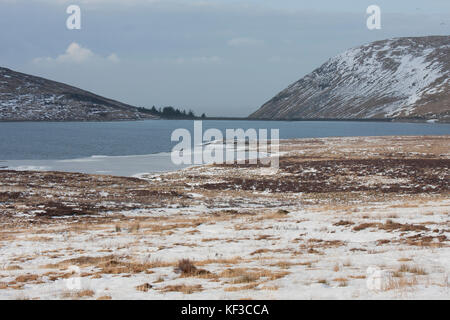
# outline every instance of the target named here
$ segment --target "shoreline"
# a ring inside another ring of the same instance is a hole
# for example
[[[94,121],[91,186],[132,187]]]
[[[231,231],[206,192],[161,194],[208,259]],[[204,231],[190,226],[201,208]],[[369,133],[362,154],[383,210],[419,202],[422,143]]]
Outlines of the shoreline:
[[[195,121],[237,121],[252,121],[283,122],[360,122],[376,122],[409,123],[419,123],[442,124],[450,124],[450,121],[442,121],[439,119],[432,119],[400,118],[366,119],[357,119],[351,118],[347,119],[333,118],[310,118],[277,119],[263,118],[259,119],[243,117],[207,117],[205,118],[181,119],[173,118],[138,119],[127,119],[105,120],[0,120],[0,123],[35,122],[40,123],[44,122],[53,123],[62,123],[66,122],[70,123],[77,122],[98,123],[109,122],[136,122],[152,120],[159,120],[166,121],[164,120]]]
[[[93,174],[132,177],[139,175],[163,173],[174,172],[194,166],[210,165],[207,163],[196,165],[192,164],[172,165],[170,158],[170,152],[158,152],[149,154],[137,155],[121,155],[117,156],[95,155],[87,157],[68,159],[18,160],[0,160],[0,170],[31,171],[46,171]],[[377,136],[341,137],[307,138],[280,139],[280,144],[285,144],[294,141],[298,142],[319,139],[349,139],[353,138],[370,139],[391,139],[404,137],[420,139],[427,138],[450,137],[450,135],[407,135],[405,136]],[[150,162],[154,168],[150,170],[140,169],[135,169],[138,167],[146,168]],[[134,160],[134,164],[130,166],[129,160]]]

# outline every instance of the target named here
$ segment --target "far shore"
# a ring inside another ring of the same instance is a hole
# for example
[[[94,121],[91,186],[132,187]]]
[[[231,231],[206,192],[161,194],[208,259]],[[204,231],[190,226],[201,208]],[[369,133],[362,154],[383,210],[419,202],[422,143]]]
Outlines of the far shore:
[[[407,118],[387,118],[365,119],[343,118],[342,119],[336,118],[314,118],[308,119],[304,118],[284,119],[266,119],[268,118],[259,119],[244,117],[207,117],[205,118],[198,117],[194,118],[165,118],[143,119],[124,119],[102,120],[29,120],[0,120],[0,123],[17,122],[47,122],[51,123],[54,122],[58,123],[65,122],[115,122],[138,121],[161,120],[168,120],[191,121],[197,120],[198,121],[215,121],[219,120],[232,121],[259,121],[282,122],[388,122],[419,123],[442,124],[450,124],[450,120],[431,119]]]

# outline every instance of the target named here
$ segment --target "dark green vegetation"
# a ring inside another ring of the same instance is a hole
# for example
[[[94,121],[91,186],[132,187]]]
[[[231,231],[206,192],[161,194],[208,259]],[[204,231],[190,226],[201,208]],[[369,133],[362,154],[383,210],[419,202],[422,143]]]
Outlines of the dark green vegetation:
[[[149,114],[165,119],[205,119],[206,115],[203,113],[200,117],[195,115],[195,113],[191,110],[187,111],[183,109],[183,110],[169,106],[162,108],[161,107],[157,109],[154,105],[151,109],[143,108],[138,108],[140,112]]]

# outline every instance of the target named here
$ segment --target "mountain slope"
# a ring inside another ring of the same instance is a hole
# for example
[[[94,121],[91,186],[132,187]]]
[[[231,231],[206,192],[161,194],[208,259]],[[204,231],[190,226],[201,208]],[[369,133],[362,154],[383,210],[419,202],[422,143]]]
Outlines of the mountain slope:
[[[135,120],[153,118],[155,117],[145,113],[141,113],[137,108],[117,101],[105,98],[83,90],[61,83],[17,72],[4,68],[0,68],[0,121],[80,121],[95,120],[99,121],[116,120]]]
[[[310,119],[317,118],[350,119],[388,118],[405,119],[437,119],[444,122],[450,122],[450,36],[430,36],[426,37],[398,38],[379,41],[349,50],[329,60],[319,68],[281,92],[249,117],[251,118],[268,119]]]

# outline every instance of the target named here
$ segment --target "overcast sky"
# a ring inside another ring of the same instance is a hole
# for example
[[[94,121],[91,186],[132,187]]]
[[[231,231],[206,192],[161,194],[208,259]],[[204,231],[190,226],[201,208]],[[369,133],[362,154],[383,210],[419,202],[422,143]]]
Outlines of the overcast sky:
[[[0,66],[64,82],[132,105],[149,107],[171,105],[214,116],[247,116],[287,86],[317,68],[329,58],[349,48],[381,39],[403,36],[450,35],[450,1],[446,0],[339,0],[240,0],[85,0],[81,1],[51,0],[0,0]],[[66,8],[71,4],[78,4],[82,9],[81,30],[67,30],[66,25]],[[382,30],[368,30],[366,26],[366,9],[371,3],[381,6]]]

